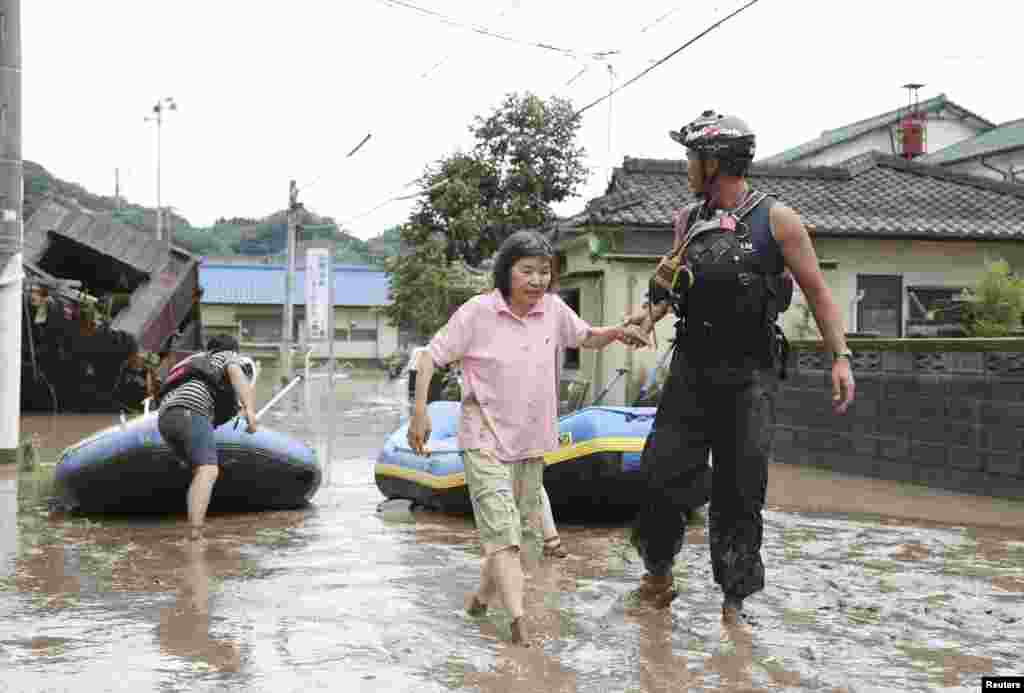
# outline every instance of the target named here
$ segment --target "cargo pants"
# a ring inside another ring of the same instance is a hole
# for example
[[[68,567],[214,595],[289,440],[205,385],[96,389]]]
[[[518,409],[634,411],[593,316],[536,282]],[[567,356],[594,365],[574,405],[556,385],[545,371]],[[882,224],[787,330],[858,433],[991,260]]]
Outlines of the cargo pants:
[[[710,502],[708,518],[709,543],[714,579],[725,595],[740,600],[764,588],[765,575],[761,554],[763,530],[762,510],[764,505],[779,378],[774,370],[753,368],[743,370],[704,368],[693,365],[682,350],[676,349],[656,416],[641,457],[641,470],[646,476],[651,502],[636,516],[631,533],[632,542],[639,552],[648,573],[655,576],[669,576],[685,535],[687,512]]]

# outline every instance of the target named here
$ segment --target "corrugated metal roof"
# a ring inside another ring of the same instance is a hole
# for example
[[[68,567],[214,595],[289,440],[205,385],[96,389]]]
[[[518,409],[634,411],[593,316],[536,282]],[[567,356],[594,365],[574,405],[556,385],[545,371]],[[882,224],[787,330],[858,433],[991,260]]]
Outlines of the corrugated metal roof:
[[[255,304],[280,305],[284,303],[285,267],[280,265],[249,265],[201,264],[199,270],[199,281],[203,291],[202,304]],[[386,272],[375,268],[349,265],[334,265],[334,305],[366,307],[387,305],[391,303],[389,296],[389,280]],[[292,294],[293,305],[305,305],[305,270],[295,270]]]
[[[1024,148],[1024,118],[1000,125],[996,128],[926,155],[916,160],[924,163],[944,165],[991,154]]]
[[[823,132],[819,137],[758,161],[761,164],[776,165],[796,162],[828,147],[845,142],[867,133],[897,123],[906,112],[907,108],[903,107],[844,126]],[[973,113],[953,102],[944,93],[918,103],[917,109],[922,112],[938,112],[948,107],[963,114],[965,118],[970,118],[980,122],[985,130],[994,128],[995,124]]]

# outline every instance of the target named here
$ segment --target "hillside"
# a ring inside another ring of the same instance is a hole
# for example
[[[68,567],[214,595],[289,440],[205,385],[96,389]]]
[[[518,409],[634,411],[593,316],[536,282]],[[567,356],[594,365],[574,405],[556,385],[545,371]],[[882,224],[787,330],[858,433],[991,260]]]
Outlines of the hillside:
[[[222,217],[211,227],[194,227],[184,218],[165,209],[165,224],[173,228],[175,244],[199,255],[273,257],[283,261],[285,250],[285,211],[281,210],[261,219],[241,217]],[[26,160],[24,164],[24,218],[28,219],[46,198],[62,203],[78,204],[87,209],[99,212],[116,212],[121,221],[143,232],[154,234],[156,226],[156,210],[122,200],[119,212],[115,197],[94,194],[79,185],[57,178],[39,164]],[[300,239],[307,240],[334,237],[337,242],[336,260],[348,264],[369,265],[380,264],[384,257],[397,254],[397,230],[385,230],[380,236],[364,241],[336,228],[334,220],[305,210],[300,219]]]

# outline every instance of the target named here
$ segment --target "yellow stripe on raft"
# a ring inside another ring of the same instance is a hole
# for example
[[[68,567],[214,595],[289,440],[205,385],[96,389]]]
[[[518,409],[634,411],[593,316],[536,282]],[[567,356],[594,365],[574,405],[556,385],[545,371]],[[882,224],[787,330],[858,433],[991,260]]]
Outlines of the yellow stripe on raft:
[[[549,466],[563,462],[569,461],[597,453],[608,452],[629,453],[642,451],[645,441],[644,437],[606,437],[604,438],[595,438],[585,442],[564,446],[545,455],[545,465]],[[379,463],[375,466],[375,475],[403,479],[437,490],[447,490],[466,485],[465,474],[461,472],[440,476],[420,470],[407,468],[399,465]]]

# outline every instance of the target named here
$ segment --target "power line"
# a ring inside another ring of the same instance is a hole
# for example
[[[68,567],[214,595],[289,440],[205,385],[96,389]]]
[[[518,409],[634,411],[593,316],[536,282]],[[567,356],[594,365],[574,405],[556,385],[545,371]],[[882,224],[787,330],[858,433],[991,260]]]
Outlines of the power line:
[[[394,7],[409,9],[433,18],[447,25],[468,30],[489,37],[494,38],[518,45],[536,48],[574,58],[587,57],[596,59],[617,53],[619,51],[611,50],[586,52],[562,47],[543,42],[525,40],[495,31],[481,25],[471,24],[457,20],[438,12],[412,3],[405,0],[376,0],[380,3]]]
[[[627,87],[670,59],[725,22],[757,3],[760,0],[751,0],[744,5],[713,24],[647,68],[612,91],[590,103],[577,111],[574,115],[576,117]]]
[[[429,80],[437,70],[450,60],[453,54],[449,53],[423,72],[419,74],[415,81],[422,80]],[[365,144],[371,137],[373,132],[367,134],[361,142],[351,151],[347,154],[345,158],[349,158]],[[319,182],[325,177],[326,173],[317,177],[313,182],[303,186],[299,190],[304,190],[314,185]],[[507,7],[501,10],[498,14],[499,18],[503,16],[511,9],[515,9],[518,4],[511,7]],[[438,14],[424,8],[416,8],[417,10],[432,14]],[[378,0],[387,4],[392,0]],[[408,3],[404,3],[405,6],[415,7]]]
[[[450,179],[446,178],[436,182],[426,189],[405,195],[395,194],[389,197],[368,210],[345,220],[339,224],[339,228],[370,215],[385,206],[393,202],[413,199],[420,196],[434,191],[442,187],[448,183]],[[403,186],[402,190],[406,189],[418,183],[419,178]]]
[[[677,6],[662,15],[649,24],[643,27],[640,31],[641,34],[646,32],[650,29],[664,21],[669,17],[676,13],[683,7]]]
[[[568,86],[589,70],[593,61],[602,60],[613,55],[621,55],[621,50],[613,50],[584,53],[545,44],[524,41],[492,31],[484,27],[470,25],[456,21],[445,15],[403,0],[376,0],[383,4],[410,9],[437,19],[447,24],[522,45],[544,48],[577,59],[582,55],[590,59],[591,64],[586,65],[564,85]],[[714,23],[681,46],[659,60],[653,61],[649,67],[618,87],[611,88],[608,93],[577,111],[573,117],[577,117],[587,110],[614,96],[618,92],[636,81],[730,19],[752,6],[760,0],[750,0],[746,4]],[[338,227],[349,224],[372,214],[390,203],[411,199],[433,191],[449,182],[445,179],[425,190],[405,195],[396,194],[389,197],[368,210],[345,220]],[[642,28],[639,33],[643,33],[664,21],[680,9],[676,7]],[[446,57],[422,74],[420,78],[425,78],[449,58]],[[608,72],[614,86],[614,70],[609,63]],[[609,110],[609,148],[611,136],[611,110]],[[404,190],[419,181],[414,181],[404,186]]]
[[[349,158],[355,154],[371,137],[373,133],[368,133],[344,158]],[[323,179],[326,174],[324,173],[319,176],[309,183],[300,187],[295,191],[298,192],[310,188]]]
[[[632,49],[628,48],[625,49],[621,48],[614,51],[608,51],[607,55],[603,55],[599,58],[593,60],[588,63],[563,84],[562,88],[566,88],[570,86],[591,69],[594,63],[605,58],[609,55],[613,54],[620,58],[630,53]],[[682,9],[682,6],[678,6],[664,13],[645,25],[636,33],[638,38],[647,32],[668,19]],[[654,64],[657,60],[649,59],[647,63]]]

